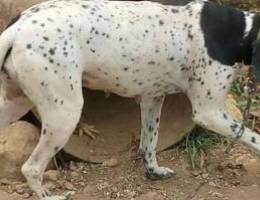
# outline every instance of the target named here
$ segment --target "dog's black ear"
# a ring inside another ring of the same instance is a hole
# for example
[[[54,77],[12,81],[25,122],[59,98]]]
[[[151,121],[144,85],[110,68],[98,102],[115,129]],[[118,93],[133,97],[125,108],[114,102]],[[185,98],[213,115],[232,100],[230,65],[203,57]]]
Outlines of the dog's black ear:
[[[254,44],[253,49],[253,53],[252,64],[255,68],[256,72],[256,76],[257,82],[260,82],[260,31],[259,31],[257,39]]]

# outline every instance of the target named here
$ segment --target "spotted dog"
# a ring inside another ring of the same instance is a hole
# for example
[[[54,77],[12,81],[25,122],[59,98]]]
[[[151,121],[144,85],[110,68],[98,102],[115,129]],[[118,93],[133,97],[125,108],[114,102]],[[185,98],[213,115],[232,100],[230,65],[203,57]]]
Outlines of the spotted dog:
[[[82,86],[92,89],[109,91],[124,97],[140,99],[141,115],[142,122],[140,148],[148,174],[151,179],[163,179],[174,176],[174,171],[165,167],[158,166],[156,158],[156,149],[161,111],[164,99],[167,94],[180,93],[186,93],[192,104],[194,122],[225,136],[236,138],[259,152],[260,148],[260,136],[233,119],[226,110],[225,101],[228,90],[238,68],[236,63],[241,62],[255,65],[257,70],[257,77],[260,78],[260,17],[253,13],[245,12],[204,1],[198,1],[182,6],[173,6],[150,2],[91,1],[83,0],[53,0],[36,5],[20,14],[3,33],[0,38],[1,93],[0,108],[0,125],[5,126],[19,118],[32,108],[32,105],[36,106],[42,121],[41,137],[39,143],[26,163],[22,166],[22,171],[32,189],[42,200],[55,200],[66,199],[62,196],[51,196],[42,186],[43,173],[49,161],[65,145],[79,121],[83,105]]]

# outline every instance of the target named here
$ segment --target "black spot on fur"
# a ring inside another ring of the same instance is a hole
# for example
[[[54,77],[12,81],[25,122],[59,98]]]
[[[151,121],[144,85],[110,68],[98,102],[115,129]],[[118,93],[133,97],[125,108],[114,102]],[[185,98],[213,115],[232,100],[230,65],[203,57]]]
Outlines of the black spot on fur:
[[[159,123],[159,118],[157,116],[156,121],[156,123]]]
[[[251,140],[252,143],[256,143],[256,138],[254,137],[252,137]]]
[[[238,124],[232,124],[230,127],[233,133],[236,133],[237,127],[238,129]]]
[[[52,47],[49,51],[50,55],[54,55],[55,53],[55,51]]]
[[[227,74],[227,79],[229,79],[233,76],[230,74],[228,76]]]
[[[75,89],[74,88],[72,84],[70,84],[70,87],[71,91]]]
[[[223,116],[226,121],[228,118],[226,114],[224,112]]]
[[[40,11],[40,8],[36,7],[34,7],[30,9],[31,12],[36,13]]]
[[[31,44],[27,44],[26,48],[29,49],[33,48],[32,47],[32,45]]]
[[[43,38],[45,41],[49,41],[49,38],[45,36]]]
[[[170,61],[174,61],[174,57],[170,57],[169,59]]]
[[[150,158],[152,157],[152,153],[150,151],[148,154],[149,159]]]
[[[159,20],[159,25],[162,25],[160,26],[164,25],[164,21],[163,20]]]
[[[180,12],[176,9],[171,9],[172,13],[177,13]]]

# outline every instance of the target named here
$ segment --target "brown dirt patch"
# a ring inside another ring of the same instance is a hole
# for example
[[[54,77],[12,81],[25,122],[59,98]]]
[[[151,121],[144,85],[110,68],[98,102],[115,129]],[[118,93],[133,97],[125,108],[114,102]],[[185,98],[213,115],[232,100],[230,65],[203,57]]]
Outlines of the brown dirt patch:
[[[57,177],[51,180],[45,179],[45,183],[50,189],[56,193],[62,193],[65,191],[72,190],[76,193],[73,197],[74,200],[81,200],[85,199],[98,200],[107,200],[112,199],[129,200],[133,199],[142,200],[147,199],[166,200],[245,200],[243,199],[255,200],[259,199],[260,189],[260,160],[246,148],[239,144],[235,144],[228,155],[223,147],[210,151],[206,157],[206,163],[204,168],[200,170],[193,170],[190,165],[185,153],[176,149],[161,153],[159,156],[159,161],[161,165],[173,168],[178,173],[173,179],[162,181],[151,181],[146,179],[143,165],[140,160],[135,160],[135,153],[130,150],[122,152],[118,157],[114,158],[118,161],[112,166],[106,166],[82,163],[71,163],[69,170],[64,171]],[[0,195],[3,200],[23,199],[34,200],[36,196],[31,196],[26,184],[18,183],[14,183],[2,180],[0,186]]]

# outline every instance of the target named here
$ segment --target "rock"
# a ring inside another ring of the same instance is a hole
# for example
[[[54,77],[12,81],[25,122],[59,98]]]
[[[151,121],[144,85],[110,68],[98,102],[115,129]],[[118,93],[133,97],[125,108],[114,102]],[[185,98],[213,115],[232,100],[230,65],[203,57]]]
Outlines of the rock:
[[[87,162],[102,163],[107,160],[108,157],[112,158],[120,154],[130,147],[134,149],[138,149],[138,140],[140,137],[140,107],[131,99],[122,98],[112,94],[109,99],[105,99],[103,92],[98,92],[90,91],[87,96],[88,102],[83,110],[83,115],[87,117],[82,118],[81,123],[93,124],[100,132],[94,140],[84,134],[82,137],[74,134],[66,145],[63,150],[68,154]],[[192,121],[192,111],[190,102],[186,96],[182,94],[168,95],[163,106],[160,128],[160,131],[157,151],[163,150],[170,146],[180,141],[185,135],[191,131],[195,124]],[[174,123],[172,123],[172,119],[174,119]]]
[[[203,173],[202,176],[203,179],[207,179],[209,176],[209,174],[207,173]]]
[[[83,189],[83,193],[90,193],[96,191],[96,187],[90,184],[88,185]]]
[[[105,160],[102,165],[106,167],[115,167],[119,165],[119,162],[117,158],[110,158],[112,159]]]
[[[19,121],[0,131],[0,164],[1,162],[0,171],[0,178],[6,178],[19,181],[24,179],[21,172],[21,168],[23,164],[29,157],[31,153],[37,144],[39,137],[39,129],[34,126],[26,122]]]
[[[69,190],[75,190],[75,188],[72,183],[68,182],[65,182],[64,184],[64,188],[68,189]]]
[[[76,172],[74,171],[70,173],[70,174],[71,179],[75,179],[73,180],[79,179],[80,175]]]
[[[48,189],[49,190],[53,190],[57,187],[56,186],[53,182],[48,181],[47,183],[46,181],[46,185],[45,183],[44,188]]]
[[[135,200],[161,200],[164,198],[156,192],[149,192],[147,193],[142,195]]]
[[[57,181],[59,175],[59,171],[55,170],[50,170],[46,172],[45,172],[44,176],[46,179],[47,180],[53,181]]]

